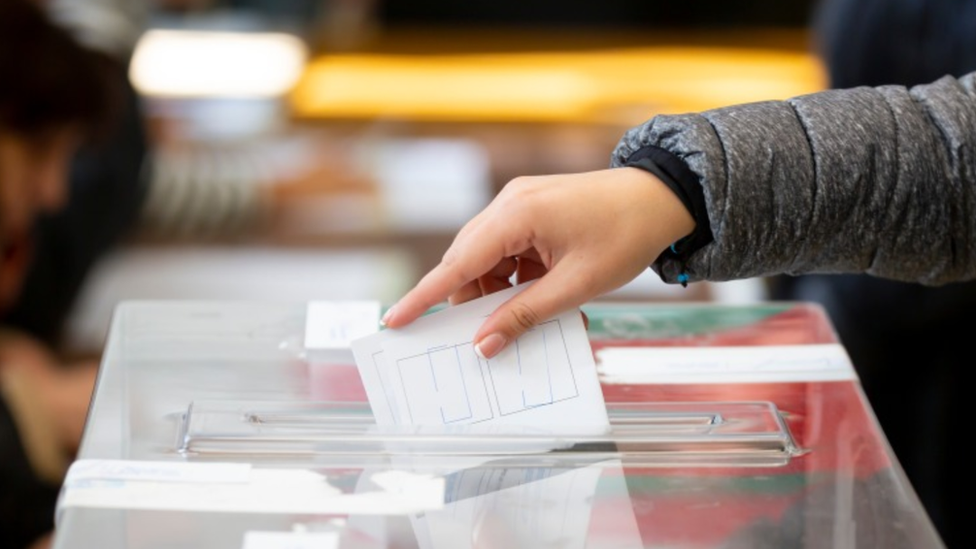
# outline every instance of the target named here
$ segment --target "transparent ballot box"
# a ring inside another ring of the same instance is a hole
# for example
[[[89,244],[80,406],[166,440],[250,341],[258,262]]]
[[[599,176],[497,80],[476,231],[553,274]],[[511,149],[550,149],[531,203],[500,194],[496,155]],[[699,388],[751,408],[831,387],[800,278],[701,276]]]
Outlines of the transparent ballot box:
[[[68,475],[58,504],[55,548],[226,548],[230,549],[543,547],[566,548],[942,547],[939,538],[891,452],[847,358],[821,308],[798,303],[728,306],[705,304],[592,304],[584,308],[611,426],[606,430],[551,428],[544,426],[378,426],[374,420],[355,366],[338,356],[319,358],[304,348],[305,303],[139,302],[120,305],[114,317],[79,456]]]

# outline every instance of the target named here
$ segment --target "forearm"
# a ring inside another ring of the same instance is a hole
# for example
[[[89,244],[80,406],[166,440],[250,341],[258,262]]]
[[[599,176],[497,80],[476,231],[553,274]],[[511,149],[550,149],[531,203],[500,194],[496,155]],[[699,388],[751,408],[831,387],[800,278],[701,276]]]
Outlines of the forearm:
[[[682,159],[701,181],[713,241],[681,261],[664,258],[655,266],[666,280],[675,281],[682,270],[693,280],[725,280],[781,273],[836,272],[865,272],[886,277],[934,284],[976,277],[976,202],[976,74],[960,80],[946,79],[910,90],[895,87],[824,92],[781,102],[768,102],[725,108],[694,115],[660,116],[627,133],[613,154],[613,166],[623,165],[633,152],[647,145],[662,147]]]

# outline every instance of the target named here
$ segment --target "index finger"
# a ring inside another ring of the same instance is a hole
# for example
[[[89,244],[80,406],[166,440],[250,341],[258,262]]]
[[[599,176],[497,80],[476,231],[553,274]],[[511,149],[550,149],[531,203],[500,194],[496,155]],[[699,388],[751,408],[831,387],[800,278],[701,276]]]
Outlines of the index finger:
[[[411,322],[435,305],[445,300],[467,283],[487,273],[507,256],[507,237],[510,233],[511,223],[496,223],[489,219],[485,219],[473,227],[467,227],[459,233],[439,264],[420,280],[417,285],[387,312],[383,319],[385,325],[392,328],[401,327]]]

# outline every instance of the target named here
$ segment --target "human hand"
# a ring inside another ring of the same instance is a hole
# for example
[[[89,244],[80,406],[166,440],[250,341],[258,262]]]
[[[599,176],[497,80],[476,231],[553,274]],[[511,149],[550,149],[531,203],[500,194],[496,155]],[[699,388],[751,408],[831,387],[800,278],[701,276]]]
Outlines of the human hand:
[[[503,304],[484,322],[474,337],[476,351],[488,359],[533,326],[627,283],[647,268],[669,245],[694,231],[694,220],[679,198],[661,181],[648,172],[635,168],[617,168],[584,173],[517,178],[506,185],[490,205],[462,228],[440,263],[383,316],[383,323],[390,328],[403,327],[443,300],[458,304],[511,286],[513,274],[517,283],[538,279],[534,284]]]

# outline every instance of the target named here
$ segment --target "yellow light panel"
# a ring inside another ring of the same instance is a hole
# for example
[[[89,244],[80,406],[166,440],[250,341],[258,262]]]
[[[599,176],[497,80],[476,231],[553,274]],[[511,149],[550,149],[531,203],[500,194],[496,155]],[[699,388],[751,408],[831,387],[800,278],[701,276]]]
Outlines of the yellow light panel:
[[[821,62],[812,54],[746,48],[652,47],[584,52],[426,55],[353,54],[320,56],[310,63],[290,97],[293,110],[299,118],[391,118],[438,121],[526,121],[632,123],[635,109],[648,114],[698,111],[729,104],[790,97],[823,89],[825,78]]]

